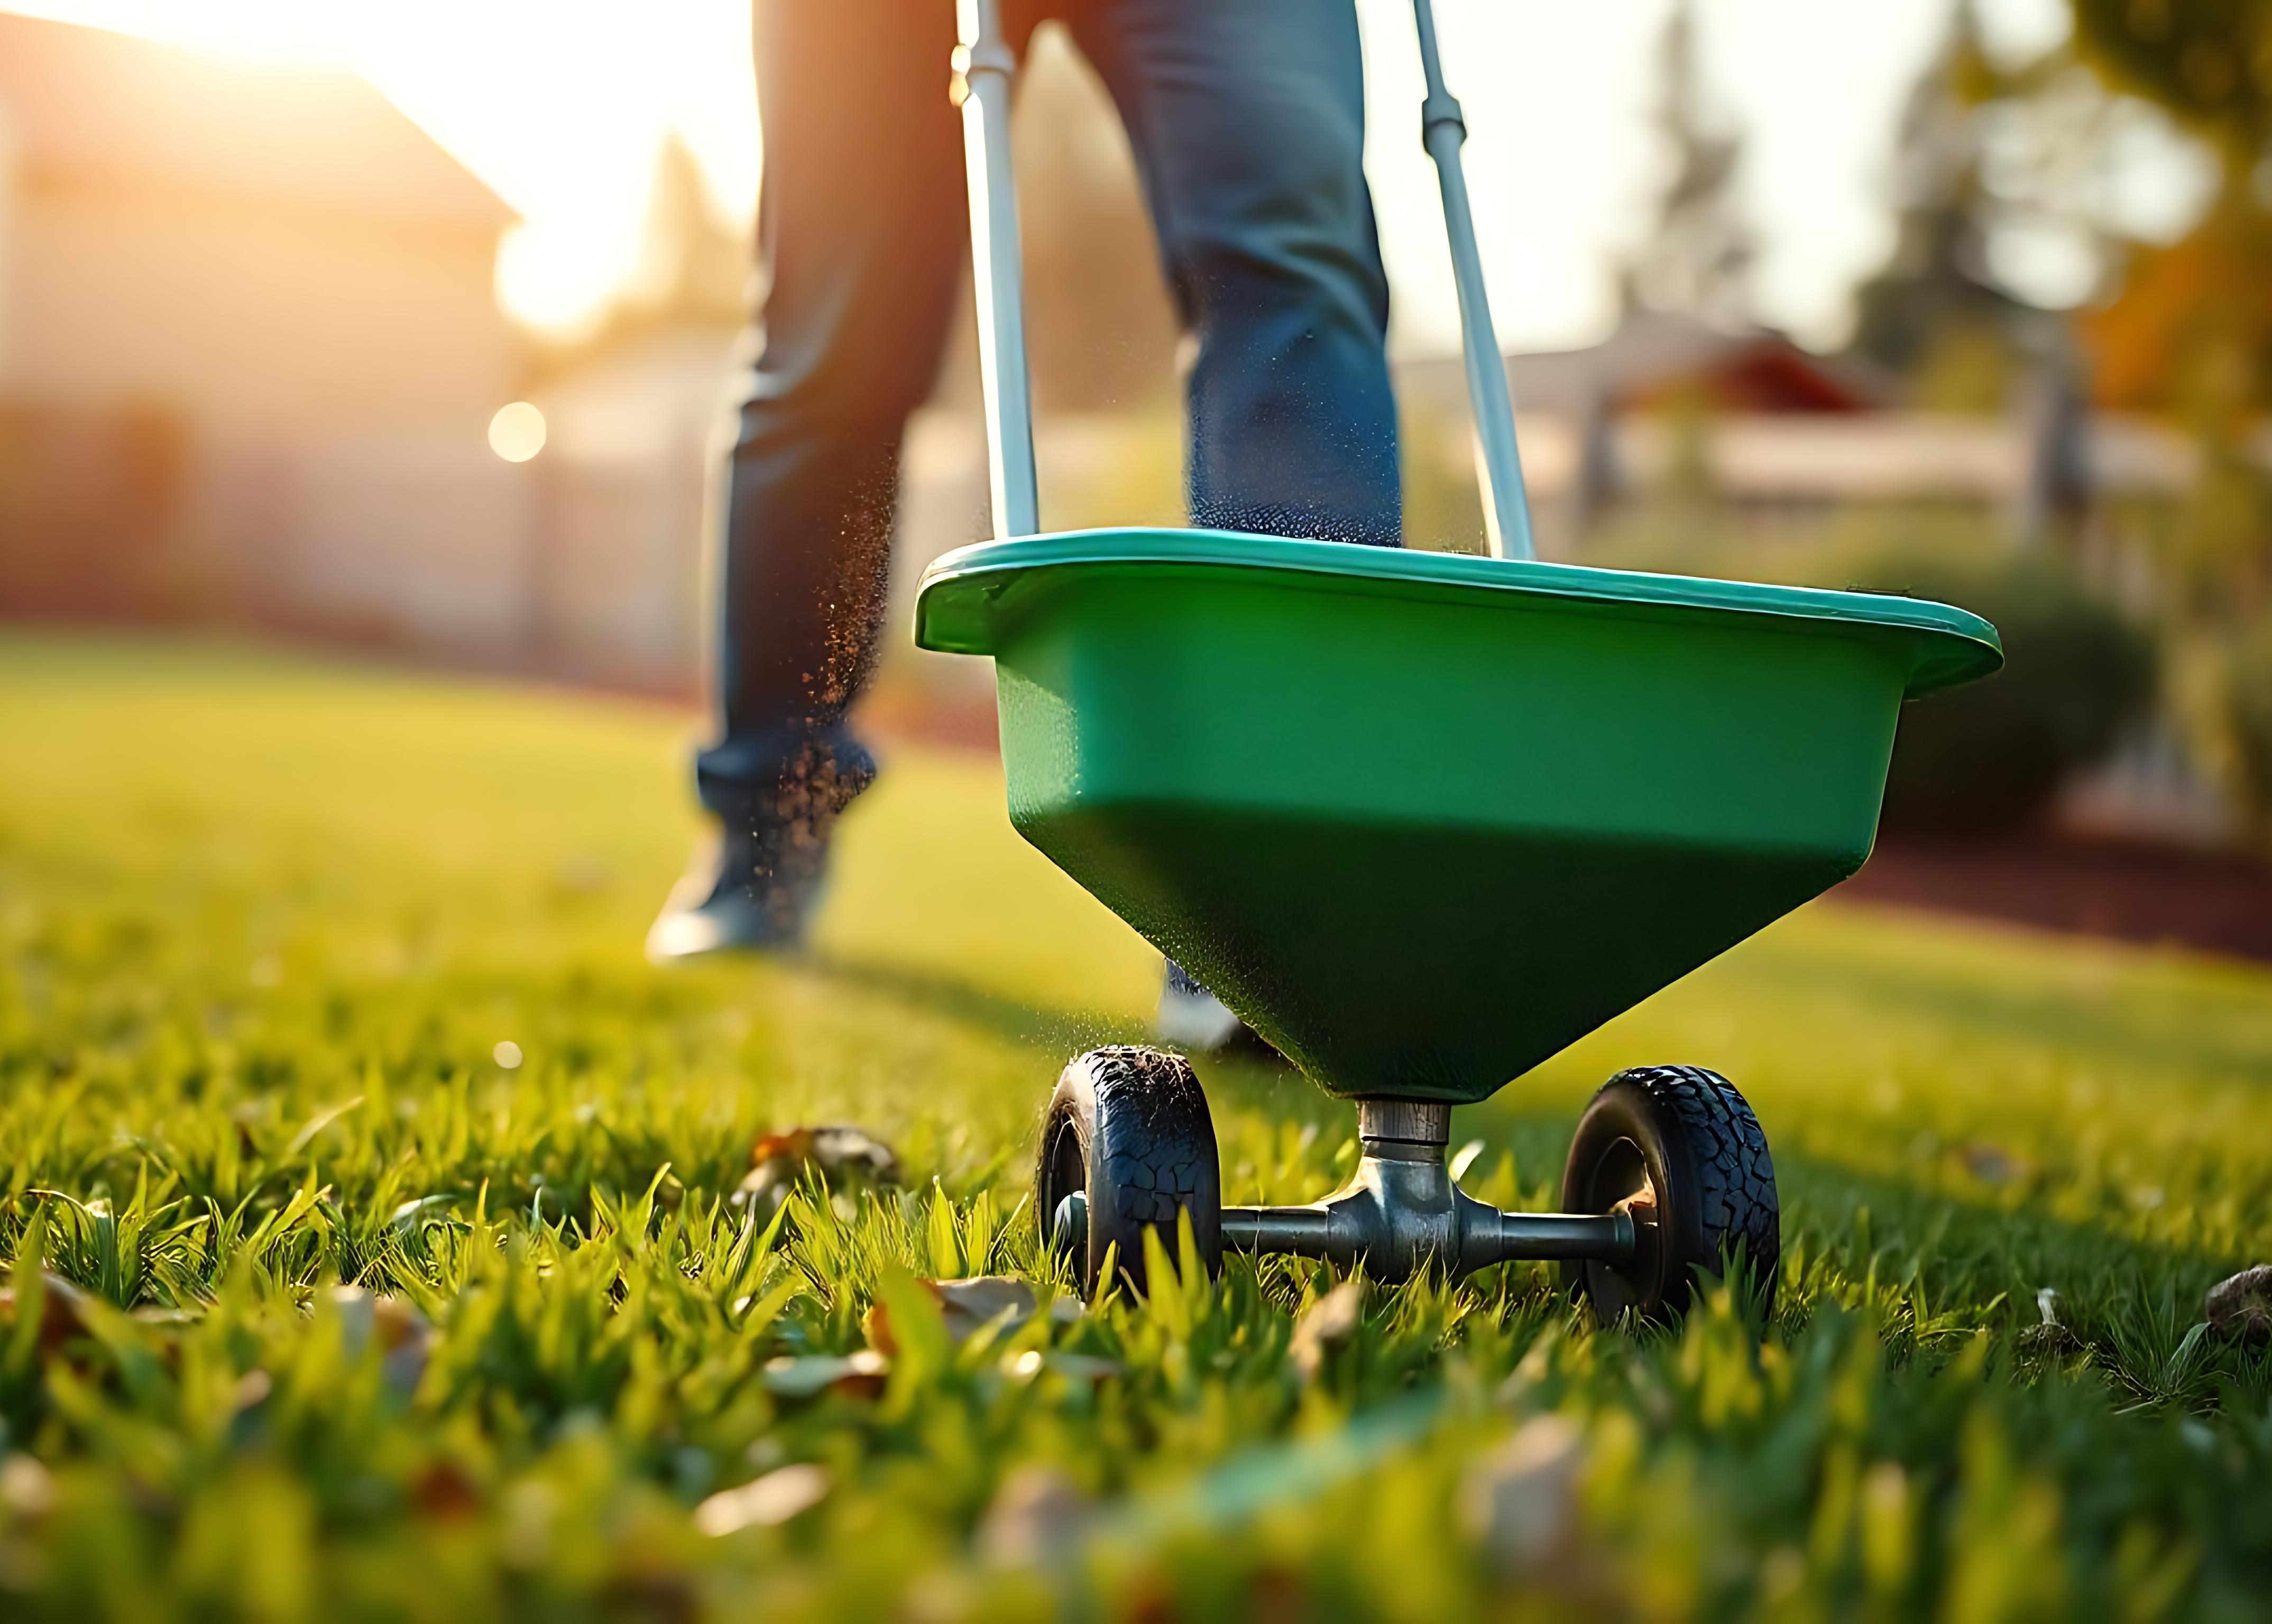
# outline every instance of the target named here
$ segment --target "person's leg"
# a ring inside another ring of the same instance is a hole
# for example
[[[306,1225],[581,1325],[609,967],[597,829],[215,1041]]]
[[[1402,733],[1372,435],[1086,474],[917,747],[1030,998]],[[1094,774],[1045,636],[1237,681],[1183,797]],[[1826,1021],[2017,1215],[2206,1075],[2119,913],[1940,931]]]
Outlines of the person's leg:
[[[1361,48],[1352,0],[1086,0],[1076,14],[1076,36],[1110,87],[1131,133],[1177,306],[1198,347],[1188,384],[1187,489],[1193,522],[1222,528],[1385,545],[1401,543],[1396,416],[1384,351],[1389,299],[1362,160],[1364,127]]]
[[[1130,130],[1178,313],[1198,344],[1188,386],[1187,499],[1194,523],[1221,528],[1381,545],[1401,545],[1401,510],[1395,412],[1385,354],[1388,292],[1363,167],[1364,115],[1361,48],[1351,0],[1087,0],[1076,14],[1075,35],[1110,89]],[[1155,1024],[1162,1038],[1189,1048],[1219,1049],[1252,1035],[1204,987],[1170,963]]]
[[[714,565],[716,740],[696,760],[700,798],[722,827],[711,870],[689,874],[649,939],[654,957],[791,942],[800,936],[835,816],[873,778],[873,763],[848,727],[846,715],[873,667],[889,579],[888,551],[904,421],[930,387],[947,330],[966,236],[959,121],[947,99],[953,8],[894,0],[759,0],[755,26],[765,153],[759,212],[760,329],[727,463]]]

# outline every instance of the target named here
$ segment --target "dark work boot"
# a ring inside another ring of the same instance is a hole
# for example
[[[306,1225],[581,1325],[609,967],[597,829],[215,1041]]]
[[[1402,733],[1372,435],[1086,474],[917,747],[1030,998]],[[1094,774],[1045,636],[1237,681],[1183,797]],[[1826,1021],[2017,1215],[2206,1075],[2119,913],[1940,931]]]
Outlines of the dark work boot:
[[[1188,1053],[1275,1055],[1275,1051],[1225,1004],[1174,960],[1166,964],[1162,995],[1155,1019],[1155,1032],[1162,1041]]]
[[[752,831],[728,830],[699,853],[674,889],[646,937],[646,952],[651,961],[661,964],[731,950],[793,952],[801,950],[824,888],[830,837],[807,819]]]
[[[781,735],[759,734],[705,749],[696,762],[702,802],[721,820],[719,838],[699,853],[668,899],[646,939],[646,957],[659,965],[733,950],[794,953],[803,948],[823,889],[832,835],[841,813],[874,780],[876,764],[856,740],[841,729],[784,748]]]

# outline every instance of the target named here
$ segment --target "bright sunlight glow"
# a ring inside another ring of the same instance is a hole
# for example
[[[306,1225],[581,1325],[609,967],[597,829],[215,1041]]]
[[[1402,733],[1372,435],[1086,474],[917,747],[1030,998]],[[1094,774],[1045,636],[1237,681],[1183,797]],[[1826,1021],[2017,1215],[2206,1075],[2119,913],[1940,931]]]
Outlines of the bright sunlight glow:
[[[751,0],[664,0],[636,6],[607,0],[7,0],[6,9],[118,30],[242,59],[341,65],[361,73],[521,215],[503,245],[497,271],[500,303],[519,320],[566,337],[595,319],[637,259],[646,194],[660,143],[674,130],[694,151],[721,205],[745,219],[753,212],[760,147],[751,69]]]
[[[542,450],[547,439],[547,424],[542,413],[535,405],[526,401],[516,401],[501,407],[491,419],[488,432],[489,443],[494,453],[507,462],[519,463],[530,460]]]
[[[0,0],[0,5],[242,56],[341,64],[362,73],[520,214],[498,257],[499,302],[517,319],[564,338],[588,332],[635,264],[658,145],[674,130],[697,156],[721,206],[746,220],[753,213],[760,151],[751,61],[752,0]],[[1518,349],[1590,342],[1615,319],[1613,270],[1647,229],[1663,163],[1649,126],[1658,40],[1670,0],[1575,8],[1543,0],[1438,0],[1439,20],[1472,130],[1466,157],[1501,341]],[[1890,247],[1889,153],[1902,98],[1942,35],[1954,0],[1824,6],[1820,0],[1705,0],[1699,11],[1704,66],[1717,103],[1738,113],[1746,138],[1741,189],[1760,229],[1760,314],[1820,344],[1843,338],[1850,288]],[[1419,79],[1408,0],[1356,0],[1368,53],[1369,170],[1381,218],[1401,349],[1457,348],[1456,309],[1434,177],[1416,138]],[[1991,35],[2022,54],[2053,41],[2066,21],[2063,0],[1979,0]]]

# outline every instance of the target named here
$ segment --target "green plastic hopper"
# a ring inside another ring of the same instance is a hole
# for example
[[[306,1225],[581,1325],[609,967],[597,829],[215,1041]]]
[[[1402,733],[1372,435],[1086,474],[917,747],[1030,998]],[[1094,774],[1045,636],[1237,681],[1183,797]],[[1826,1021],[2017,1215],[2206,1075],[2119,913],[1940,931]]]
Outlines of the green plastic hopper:
[[[1995,670],[2002,659],[1994,629],[1962,609],[1907,599],[1199,531],[1118,529],[990,541],[940,558],[921,585],[916,638],[925,648],[994,657],[1011,821],[1024,837],[1207,986],[1312,1078],[1335,1095],[1473,1102],[1852,873],[1870,853],[1901,703]]]
[[[994,658],[1010,816],[1014,827],[1331,1092],[1356,1101],[1359,1156],[1339,1190],[1302,1206],[1225,1206],[1216,1138],[1198,1076],[1182,1055],[1120,1045],[1079,1055],[1060,1072],[1039,1125],[1033,1206],[1043,1241],[1090,1289],[1118,1274],[1141,1292],[1153,1237],[1214,1269],[1223,1250],[1301,1255],[1393,1282],[1436,1269],[1450,1280],[1511,1259],[1564,1261],[1604,1322],[1679,1313],[1696,1278],[1738,1259],[1771,1307],[1782,1233],[1772,1158],[1758,1118],[1725,1076],[1688,1064],[1621,1069],[1592,1099],[1573,1135],[1558,1212],[1506,1212],[1460,1189],[1446,1158],[1453,1104],[1473,1102],[1856,870],[1872,848],[1902,703],[1996,670],[2003,659],[1994,629],[1961,609],[1902,599],[1573,567],[1536,562],[1506,365],[1494,335],[1461,156],[1465,116],[1444,81],[1431,0],[1411,0],[1424,83],[1420,136],[1437,168],[1460,312],[1489,558],[1241,534],[1133,528],[1041,535],[1009,130],[1016,62],[996,0],[960,0],[953,86],[963,120],[994,540],[943,556],[923,579],[915,635],[923,647]]]

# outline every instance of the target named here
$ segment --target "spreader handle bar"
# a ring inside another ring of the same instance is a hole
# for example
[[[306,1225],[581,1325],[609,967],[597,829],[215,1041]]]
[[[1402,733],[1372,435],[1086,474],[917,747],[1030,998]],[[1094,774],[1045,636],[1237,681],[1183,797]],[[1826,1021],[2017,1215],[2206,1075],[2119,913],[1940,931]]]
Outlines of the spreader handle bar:
[[[1011,99],[1017,63],[1000,24],[998,0],[957,0],[960,43],[954,54],[953,93],[963,116],[983,386],[988,418],[990,496],[997,538],[1032,534],[1039,529],[1037,482],[1023,318],[1021,247],[1009,142]],[[1493,555],[1526,559],[1536,556],[1509,392],[1488,303],[1460,151],[1467,131],[1459,103],[1444,85],[1431,0],[1413,0],[1426,90],[1422,115],[1424,145],[1438,168],[1460,307],[1465,361],[1476,433],[1488,534]]]
[[[1474,418],[1490,550],[1493,556],[1528,560],[1536,556],[1506,375],[1490,311],[1461,152],[1467,133],[1461,105],[1445,86],[1431,0],[1413,0],[1426,93],[1422,109],[1423,144],[1437,167],[1458,296],[1466,370]]]
[[[1023,319],[1021,248],[1010,147],[1010,116],[1016,60],[1000,23],[998,0],[957,0],[960,44],[953,54],[952,94],[962,114],[983,389],[987,413],[990,493],[994,533],[997,540],[1034,534],[1039,530],[1037,480]]]

